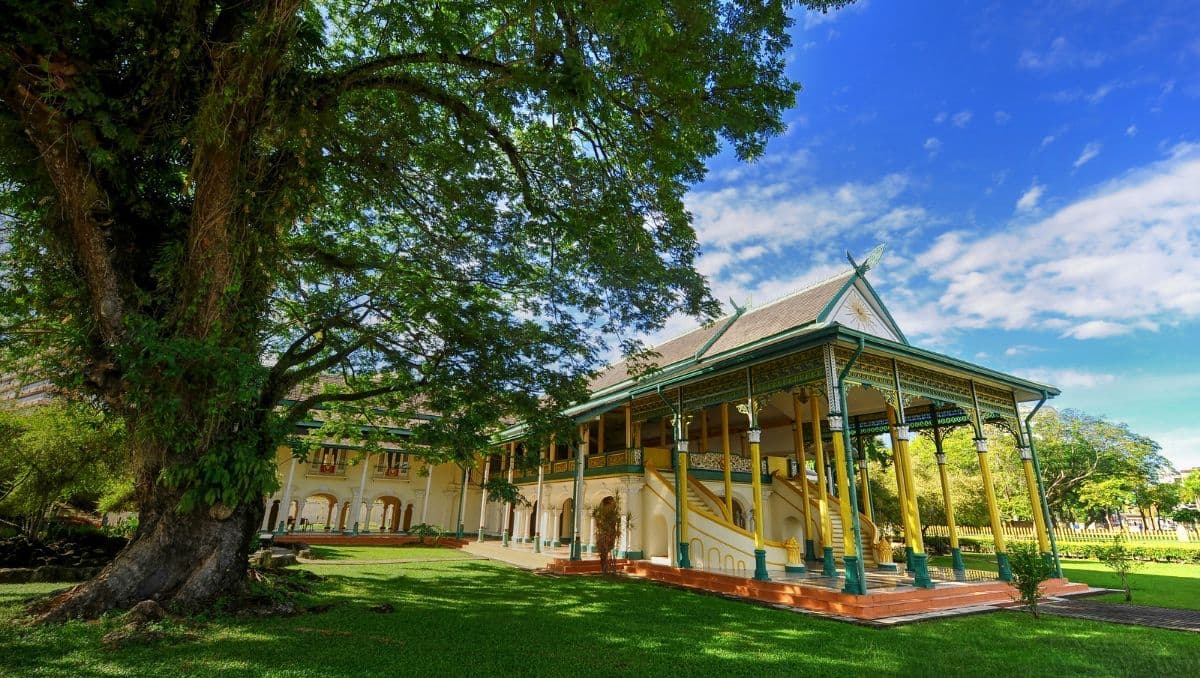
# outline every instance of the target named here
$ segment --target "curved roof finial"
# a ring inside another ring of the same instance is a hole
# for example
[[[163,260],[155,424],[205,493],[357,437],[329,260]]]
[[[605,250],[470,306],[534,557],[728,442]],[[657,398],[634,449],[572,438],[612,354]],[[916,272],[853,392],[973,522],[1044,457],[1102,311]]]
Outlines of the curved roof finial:
[[[885,249],[886,245],[881,243],[868,253],[867,257],[862,264],[857,263],[849,251],[846,252],[847,259],[855,271],[857,275],[862,276],[877,265],[881,258]]]

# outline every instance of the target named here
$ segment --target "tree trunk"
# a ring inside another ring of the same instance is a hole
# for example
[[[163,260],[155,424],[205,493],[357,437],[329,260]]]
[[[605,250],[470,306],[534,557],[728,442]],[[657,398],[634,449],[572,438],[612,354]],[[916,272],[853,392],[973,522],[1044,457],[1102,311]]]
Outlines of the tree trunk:
[[[139,530],[134,540],[94,578],[55,597],[40,612],[38,621],[62,621],[72,618],[95,618],[109,610],[127,608],[143,600],[151,599],[170,609],[185,611],[197,609],[224,596],[241,592],[245,584],[250,542],[262,519],[262,506],[256,503],[229,510],[218,506],[183,514],[170,510],[159,513],[144,509],[139,515]]]

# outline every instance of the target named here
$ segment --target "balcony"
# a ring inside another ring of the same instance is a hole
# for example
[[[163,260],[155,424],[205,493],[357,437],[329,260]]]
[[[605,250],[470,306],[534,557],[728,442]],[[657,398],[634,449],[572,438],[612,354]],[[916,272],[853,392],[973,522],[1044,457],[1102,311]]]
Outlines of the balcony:
[[[399,466],[389,466],[385,464],[377,465],[374,470],[373,477],[377,479],[405,480],[409,480],[409,463],[404,463]]]
[[[315,476],[338,477],[345,477],[347,466],[346,462],[324,463],[317,462],[310,464],[307,474]]]
[[[643,450],[639,448],[612,451],[601,455],[592,455],[585,457],[585,475],[590,475],[611,472],[610,469],[627,469],[631,467],[641,468],[643,457]],[[572,459],[543,462],[542,466],[544,477],[558,477],[574,475],[576,467],[576,461]],[[535,467],[530,469],[514,469],[514,481],[525,482],[536,479],[539,470]]]

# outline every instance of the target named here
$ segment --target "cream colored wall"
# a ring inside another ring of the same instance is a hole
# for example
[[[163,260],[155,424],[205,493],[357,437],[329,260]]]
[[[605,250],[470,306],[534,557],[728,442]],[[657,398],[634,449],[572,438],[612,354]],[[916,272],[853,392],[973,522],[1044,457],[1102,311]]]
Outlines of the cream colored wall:
[[[412,505],[412,525],[421,523],[425,502],[426,479],[421,472],[428,467],[432,474],[427,512],[424,521],[448,531],[455,531],[460,496],[461,468],[454,464],[442,464],[427,467],[418,457],[411,457],[408,478],[373,478],[374,466],[380,463],[378,454],[356,462],[352,454],[344,476],[309,474],[309,463],[297,462],[292,482],[291,500],[299,509],[309,498],[308,508],[302,515],[313,522],[324,523],[329,501],[314,495],[327,495],[336,498],[339,509],[334,512],[333,527],[338,525],[338,510],[354,500],[361,482],[365,462],[367,471],[363,496],[370,507],[370,531],[379,531],[383,498],[394,498],[399,501],[402,528],[404,510]],[[286,491],[291,457],[288,448],[279,448],[276,458],[279,487],[265,502],[268,513],[274,501],[282,502]],[[466,511],[463,516],[465,531],[478,530],[481,492],[474,477],[468,492]],[[353,527],[355,509],[352,505],[345,529]],[[281,506],[274,528],[289,513]],[[367,514],[366,509],[360,508],[361,521]]]

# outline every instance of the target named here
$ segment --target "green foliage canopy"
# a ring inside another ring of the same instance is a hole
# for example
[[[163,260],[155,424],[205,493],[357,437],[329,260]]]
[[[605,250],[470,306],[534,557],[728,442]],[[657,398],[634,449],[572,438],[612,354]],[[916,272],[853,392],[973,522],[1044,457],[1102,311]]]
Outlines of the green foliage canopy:
[[[704,173],[703,161],[726,145],[746,160],[760,155],[799,87],[784,74],[789,2],[658,1],[633,3],[272,1],[164,3],[4,2],[0,34],[0,212],[0,342],[7,361],[28,360],[57,383],[94,394],[130,425],[140,503],[159,511],[256,500],[274,481],[273,449],[312,408],[327,408],[329,424],[351,417],[397,421],[417,407],[446,415],[415,427],[432,454],[462,457],[486,446],[489,427],[503,417],[522,417],[549,431],[553,412],[582,396],[586,376],[612,347],[636,354],[639,336],[676,312],[705,316],[718,309],[693,265],[698,248],[682,196]],[[846,4],[838,0],[813,0],[801,4],[824,10]]]
[[[69,504],[89,509],[120,488],[127,477],[128,454],[122,423],[106,417],[94,409],[78,403],[58,401],[47,404],[15,410],[0,410],[0,515],[20,520],[21,530],[32,536],[40,536],[45,529],[50,511],[57,503]]]

